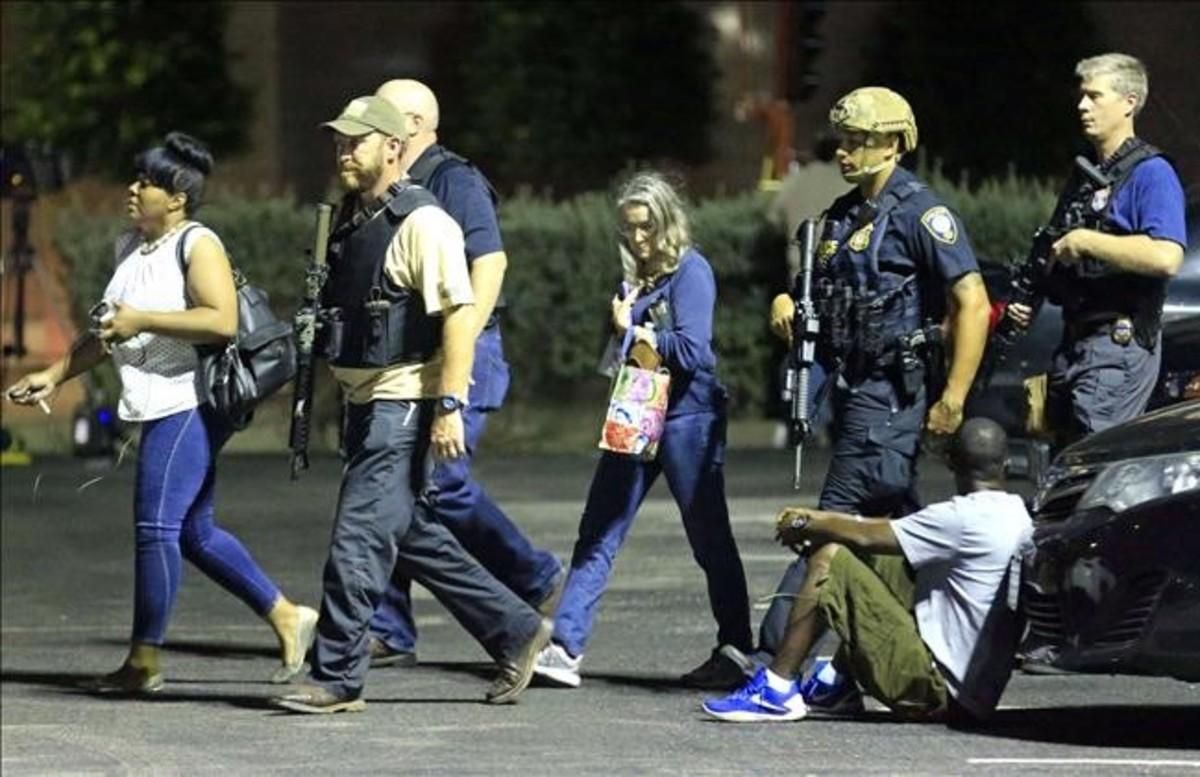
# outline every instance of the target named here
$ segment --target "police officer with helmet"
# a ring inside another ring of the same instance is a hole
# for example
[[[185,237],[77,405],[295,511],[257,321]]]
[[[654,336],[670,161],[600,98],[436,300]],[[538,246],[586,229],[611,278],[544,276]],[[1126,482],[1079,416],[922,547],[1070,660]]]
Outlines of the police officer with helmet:
[[[1040,291],[1063,308],[1064,329],[1050,368],[1046,401],[1046,421],[1058,447],[1142,414],[1158,377],[1161,354],[1161,319],[1167,281],[1180,270],[1186,239],[1184,193],[1178,176],[1161,151],[1135,136],[1134,119],[1147,100],[1148,82],[1145,66],[1133,56],[1112,53],[1081,60],[1074,71],[1080,80],[1078,110],[1083,134],[1091,146],[1090,161],[1099,168],[1100,182],[1077,169],[1060,196],[1049,228],[1062,234],[1049,247],[1049,272],[1043,275]],[[1024,329],[1035,315],[1032,305],[1010,304],[1006,314]]]
[[[885,87],[863,87],[843,96],[830,111],[830,122],[839,140],[837,159],[842,176],[856,187],[835,201],[826,212],[814,270],[814,295],[821,318],[818,359],[831,374],[835,437],[833,457],[820,500],[824,508],[900,516],[918,507],[914,488],[915,464],[922,428],[942,438],[954,433],[962,420],[963,405],[983,352],[988,322],[988,299],[970,243],[958,217],[912,174],[898,165],[901,156],[916,148],[918,127],[906,99]],[[936,356],[931,349],[912,351],[906,344],[930,325],[941,331],[943,320],[951,361],[941,393],[931,405],[926,378]],[[772,330],[788,339],[795,307],[790,295],[779,295],[772,306]]]
[[[902,516],[920,508],[915,488],[916,460],[923,430],[943,441],[963,422],[963,406],[985,347],[989,315],[988,297],[968,238],[959,218],[911,173],[898,165],[902,156],[916,148],[918,134],[914,114],[904,97],[883,87],[861,87],[840,98],[830,112],[830,123],[838,138],[837,161],[843,178],[856,187],[834,201],[825,214],[814,267],[812,291],[820,319],[817,360],[830,376],[816,398],[832,400],[832,455],[818,507],[855,514]],[[759,647],[773,653],[791,603],[782,597],[765,617]],[[771,330],[789,340],[796,302],[790,294],[779,294],[772,303]],[[917,348],[911,343],[942,338],[951,357],[943,388],[930,379],[942,360],[941,348]],[[803,577],[803,557],[790,567],[779,587],[781,593],[794,592]]]

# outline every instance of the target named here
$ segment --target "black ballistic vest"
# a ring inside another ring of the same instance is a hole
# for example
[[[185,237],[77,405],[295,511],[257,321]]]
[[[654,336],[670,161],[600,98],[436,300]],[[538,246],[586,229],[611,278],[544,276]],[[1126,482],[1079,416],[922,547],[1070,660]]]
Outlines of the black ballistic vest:
[[[419,187],[401,183],[392,186],[383,200],[373,209],[343,220],[331,235],[328,250],[329,274],[323,289],[322,305],[326,312],[330,330],[326,355],[332,365],[341,367],[374,368],[428,360],[441,345],[441,318],[427,315],[420,289],[399,288],[384,271],[387,248],[406,217],[418,207],[437,204],[436,197]]]
[[[1154,277],[1118,270],[1107,263],[1092,259],[1070,264],[1056,263],[1051,272],[1048,289],[1050,298],[1062,306],[1065,319],[1073,324],[1126,316],[1133,320],[1136,340],[1144,347],[1153,349],[1161,324],[1161,315],[1166,293],[1167,279]],[[1082,227],[1114,235],[1128,234],[1114,223],[1110,215],[1119,192],[1128,181],[1134,168],[1144,160],[1163,155],[1160,150],[1138,138],[1130,138],[1100,169],[1110,180],[1106,198],[1102,203],[1098,201],[1104,191],[1079,170],[1075,170],[1056,206],[1051,222],[1052,227],[1066,229]],[[1076,214],[1079,220],[1070,218],[1068,214]]]

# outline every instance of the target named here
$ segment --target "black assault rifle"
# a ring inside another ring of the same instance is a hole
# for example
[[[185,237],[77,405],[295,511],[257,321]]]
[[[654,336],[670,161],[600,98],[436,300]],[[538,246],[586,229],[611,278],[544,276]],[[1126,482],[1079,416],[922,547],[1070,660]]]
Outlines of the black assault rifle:
[[[789,423],[789,442],[795,449],[794,489],[800,490],[801,481],[803,445],[811,430],[811,404],[809,400],[811,373],[820,323],[812,294],[812,279],[814,264],[816,222],[812,220],[804,220],[797,231],[801,249],[801,270],[792,293],[796,310],[792,322],[792,336],[784,394],[790,400]]]
[[[1057,213],[1051,224],[1039,228],[1034,234],[1031,247],[1024,261],[1014,267],[1011,276],[1008,305],[1019,304],[1031,308],[1030,325],[1037,316],[1045,299],[1048,280],[1054,268],[1055,261],[1051,254],[1052,244],[1072,230],[1083,226],[1091,197],[1094,193],[1111,185],[1111,179],[1083,156],[1076,156],[1074,162],[1077,169],[1088,180],[1073,200],[1063,205],[1061,215]],[[997,365],[1006,361],[1010,350],[1029,328],[1020,326],[1006,313],[996,325],[980,368],[978,385],[982,390],[988,386]]]
[[[320,306],[321,293],[327,274],[326,253],[329,237],[332,206],[322,203],[317,205],[317,220],[315,240],[305,275],[305,289],[302,305],[295,315],[294,326],[297,343],[297,362],[289,437],[289,446],[292,452],[291,463],[291,480],[298,479],[300,471],[309,468],[308,448],[311,420],[314,380],[314,364],[313,351],[318,329],[321,325]]]

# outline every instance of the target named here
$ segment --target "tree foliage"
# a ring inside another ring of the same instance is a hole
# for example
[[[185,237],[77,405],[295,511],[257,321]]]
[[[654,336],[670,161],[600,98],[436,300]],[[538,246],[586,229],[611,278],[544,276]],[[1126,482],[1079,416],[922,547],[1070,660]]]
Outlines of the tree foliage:
[[[1074,65],[1079,59],[1101,53],[1085,3],[1071,0],[1053,3],[943,3],[924,0],[904,4],[900,13],[885,13],[875,36],[864,46],[865,82],[891,87],[909,99],[916,115],[922,144],[930,157],[940,159],[948,176],[957,177],[968,171],[975,180],[1005,174],[1010,167],[1027,176],[1064,176],[1073,150],[1081,141],[1075,105],[1078,99]]]
[[[249,108],[249,94],[229,79],[223,37],[228,11],[224,2],[153,3],[143,0],[70,1],[12,4],[4,12],[17,14],[22,35],[20,50],[6,67],[5,81],[14,92],[4,100],[4,142],[35,142],[51,145],[68,154],[78,172],[101,172],[119,178],[128,175],[133,156],[171,130],[183,130],[205,141],[217,154],[241,147]]]
[[[539,191],[552,186],[557,196],[604,187],[615,173],[638,161],[706,162],[710,154],[709,129],[714,117],[714,83],[717,75],[710,29],[700,13],[681,2],[632,3],[572,2],[487,2],[464,7],[465,28],[454,29],[454,45],[434,47],[450,60],[435,64],[435,70],[456,75],[443,90],[456,108],[443,124],[457,149],[484,162],[489,175],[505,189],[527,184]]]

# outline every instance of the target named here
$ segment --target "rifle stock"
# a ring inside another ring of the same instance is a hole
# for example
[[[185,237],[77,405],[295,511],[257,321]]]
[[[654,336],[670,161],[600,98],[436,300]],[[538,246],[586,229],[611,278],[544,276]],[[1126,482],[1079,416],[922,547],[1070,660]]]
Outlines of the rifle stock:
[[[291,480],[298,480],[300,471],[309,468],[308,449],[310,432],[314,381],[314,344],[320,323],[320,298],[327,272],[326,255],[333,206],[322,202],[317,207],[317,217],[315,241],[305,275],[305,290],[302,304],[293,321],[297,343],[297,371],[295,376],[289,442],[291,453]]]

